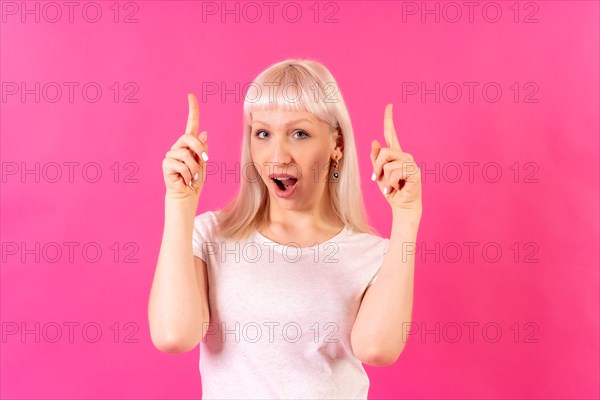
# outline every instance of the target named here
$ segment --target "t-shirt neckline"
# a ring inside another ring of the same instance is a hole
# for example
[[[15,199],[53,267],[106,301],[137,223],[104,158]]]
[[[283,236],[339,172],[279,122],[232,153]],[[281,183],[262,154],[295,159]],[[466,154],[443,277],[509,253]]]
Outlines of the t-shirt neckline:
[[[275,243],[276,245],[283,246],[294,247],[300,249],[300,250],[318,248],[316,247],[322,248],[326,245],[334,242],[346,235],[349,230],[349,226],[345,225],[338,233],[331,238],[321,243],[306,247],[299,247],[296,242],[292,241],[285,244],[279,243],[264,236],[258,230],[254,230],[256,235],[262,242]]]

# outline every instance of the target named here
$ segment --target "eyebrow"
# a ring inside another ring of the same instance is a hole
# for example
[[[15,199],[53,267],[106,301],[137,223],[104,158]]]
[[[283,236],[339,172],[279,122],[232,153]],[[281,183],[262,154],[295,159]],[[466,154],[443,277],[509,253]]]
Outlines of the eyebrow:
[[[285,126],[287,126],[303,121],[307,121],[307,122],[312,124],[312,121],[308,120],[310,119],[302,118],[304,119],[300,119],[288,122]],[[259,123],[267,126],[271,126],[270,125],[264,122],[257,120],[253,121],[252,121],[251,125],[255,123]]]

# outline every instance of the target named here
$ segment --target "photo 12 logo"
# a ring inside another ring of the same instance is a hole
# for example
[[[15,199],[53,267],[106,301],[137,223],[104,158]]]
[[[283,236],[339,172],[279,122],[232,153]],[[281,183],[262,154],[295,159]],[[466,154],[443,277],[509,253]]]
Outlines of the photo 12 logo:
[[[539,22],[537,15],[540,8],[537,2],[528,1],[524,2],[520,1],[506,1],[499,2],[491,1],[487,2],[473,1],[464,1],[460,2],[452,1],[402,1],[401,18],[402,23],[409,23],[413,22],[426,23],[448,23],[452,24],[463,23],[467,23],[471,24],[481,22],[495,24],[504,20],[516,23],[526,23],[530,24]]]
[[[15,102],[28,103],[56,103],[63,102],[74,103],[78,102],[91,103],[97,103],[103,100],[107,102],[120,103],[139,103],[139,99],[136,96],[139,91],[139,85],[135,82],[110,82],[103,84],[93,81],[82,82],[72,81],[56,82],[58,81],[43,82],[3,81],[1,85],[1,99],[2,103]]]
[[[18,263],[27,265],[45,263],[53,264],[64,263],[74,264],[79,263],[96,264],[100,262],[106,262],[132,264],[139,263],[139,259],[135,257],[139,251],[139,244],[131,241],[123,243],[115,242],[102,244],[95,241],[82,242],[74,241],[68,241],[58,242],[54,241],[44,242],[4,241],[0,243],[2,264],[10,263],[14,264]]]
[[[450,321],[442,323],[437,321],[433,323],[423,321],[421,322],[404,322],[402,325],[403,337],[410,341],[409,337],[414,337],[414,340],[418,340],[422,343],[472,343],[482,342],[494,344],[503,341],[512,341],[512,343],[518,343],[531,344],[538,343],[541,341],[535,336],[540,332],[540,327],[536,322],[530,321],[523,323],[515,321],[505,325],[495,321],[489,321],[484,323],[477,321],[464,321],[460,323],[456,321]]]
[[[276,1],[202,1],[201,6],[201,23],[208,23],[214,22],[225,23],[271,23],[280,22],[291,23],[306,22],[331,24],[340,22],[337,18],[341,2],[327,1],[318,1],[302,2],[286,1],[282,2]]]
[[[82,2],[76,1],[0,1],[1,20],[3,24],[10,23],[46,23],[50,24],[65,23],[71,24],[78,23],[94,24],[104,21],[116,23],[139,23],[138,14],[140,8],[138,2],[127,1],[127,2],[116,1],[100,2],[88,1]]]
[[[405,81],[401,83],[401,97],[403,103],[411,102],[432,103],[473,103],[482,101],[486,103],[499,103],[503,98],[507,101],[515,103],[539,103],[538,93],[540,90],[538,83],[532,81],[520,82],[518,81],[502,84],[500,82],[490,81],[481,82],[477,81],[466,81],[462,82],[454,81],[445,82],[435,81],[431,82],[419,81]]]
[[[94,184],[103,181],[109,181],[116,184],[121,183],[131,184],[140,182],[135,176],[139,170],[139,164],[130,161],[122,163],[117,161],[109,165],[103,165],[97,162],[93,161],[82,162],[78,161],[67,161],[59,162],[55,161],[45,162],[23,162],[5,161],[0,164],[1,176],[2,184],[11,183],[31,184],[48,183],[52,184],[61,183],[77,184],[81,183]]]
[[[44,343],[94,343],[105,342],[135,344],[139,343],[139,339],[134,336],[139,332],[139,325],[135,322],[130,321],[125,323],[115,322],[108,325],[95,321],[82,322],[78,321],[62,321],[64,322],[50,321],[45,322],[37,321],[3,321],[1,325],[1,335],[2,343],[33,343],[37,344]]]
[[[224,343],[229,340],[238,343],[243,342],[255,343],[259,342],[268,343],[284,342],[287,343],[296,343],[303,339],[310,339],[315,343],[337,343],[340,341],[334,336],[339,330],[338,324],[334,322],[321,322],[317,321],[308,326],[305,323],[304,330],[300,323],[293,321],[289,321],[285,323],[273,321],[267,321],[260,323],[252,321],[242,324],[238,321],[226,322],[215,323],[215,322],[204,323],[202,330],[203,338],[202,340],[205,344],[211,337]]]

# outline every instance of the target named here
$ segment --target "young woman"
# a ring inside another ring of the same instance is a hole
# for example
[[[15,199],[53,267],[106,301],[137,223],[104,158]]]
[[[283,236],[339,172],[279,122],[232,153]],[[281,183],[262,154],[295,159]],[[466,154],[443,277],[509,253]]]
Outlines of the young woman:
[[[166,188],[164,233],[149,302],[149,322],[153,344],[163,352],[187,352],[200,343],[200,369],[204,399],[367,398],[369,381],[362,364],[381,366],[393,364],[403,350],[412,313],[414,265],[414,246],[422,212],[420,171],[411,155],[402,151],[393,124],[391,103],[385,108],[383,133],[387,147],[373,139],[370,154],[374,180],[391,207],[393,220],[390,239],[380,237],[368,224],[361,193],[357,153],[349,114],[336,81],[326,67],[316,61],[291,59],[274,64],[258,75],[246,93],[239,190],[236,197],[222,209],[196,215],[198,201],[206,178],[207,132],[199,133],[199,109],[195,95],[189,94],[189,114],[186,132],[177,140],[162,162]]]

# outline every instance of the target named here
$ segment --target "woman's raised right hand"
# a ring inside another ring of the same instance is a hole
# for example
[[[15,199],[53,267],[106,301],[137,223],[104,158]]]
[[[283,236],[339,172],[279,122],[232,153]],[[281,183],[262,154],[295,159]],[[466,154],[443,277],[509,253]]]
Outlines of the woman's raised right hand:
[[[167,195],[177,199],[199,197],[199,196],[206,178],[206,162],[208,159],[207,131],[204,131],[198,135],[199,125],[199,109],[196,97],[193,93],[189,93],[188,98],[189,110],[187,124],[185,133],[180,137],[166,154],[162,164],[164,181],[166,186]]]

